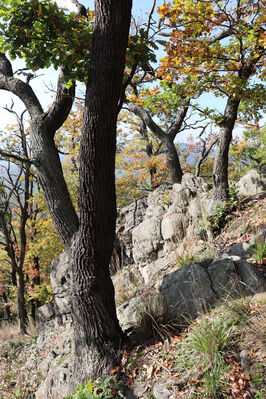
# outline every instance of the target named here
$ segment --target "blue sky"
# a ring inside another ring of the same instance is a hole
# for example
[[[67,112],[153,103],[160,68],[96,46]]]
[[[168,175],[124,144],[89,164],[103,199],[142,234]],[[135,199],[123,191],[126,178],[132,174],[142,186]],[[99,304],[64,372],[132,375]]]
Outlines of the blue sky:
[[[47,70],[39,71],[37,74],[42,76],[31,81],[31,84],[41,103],[45,110],[49,104],[53,102],[53,95],[49,91],[47,87],[56,87],[57,72],[50,68]],[[21,101],[7,92],[1,91],[0,94],[0,108],[1,112],[0,123],[0,130],[3,130],[7,124],[13,124],[15,121],[9,112],[2,108],[6,106],[10,107],[13,98],[14,103],[14,107],[13,109],[20,113],[24,110],[25,107]],[[149,12],[150,9],[153,3],[153,0],[133,0],[133,16],[141,15],[145,16],[145,13]],[[12,63],[14,71],[25,66],[23,60],[16,60]],[[88,7],[92,9],[94,8],[94,0],[86,0],[84,1],[80,1],[86,8]],[[163,4],[163,0],[157,0],[157,5]]]
[[[53,93],[48,88],[56,88],[57,72],[50,68],[47,70],[38,71],[39,77],[31,81],[31,85],[45,110],[47,109],[48,105],[52,103],[53,99]],[[15,122],[10,113],[3,109],[4,106],[10,106],[13,97],[14,103],[14,107],[13,109],[19,113],[23,111],[25,107],[21,101],[7,92],[1,91],[0,100],[1,117],[0,120],[0,130],[3,130],[6,125],[15,123]],[[153,4],[153,0],[133,0],[133,16],[135,17],[139,16],[145,19],[145,17],[149,12]],[[212,108],[223,108],[224,102],[221,100],[209,95],[205,95],[202,100],[203,104]],[[20,68],[24,67],[24,62],[21,60],[16,60],[12,63],[14,71]],[[94,0],[86,0],[81,3],[88,7],[93,9]],[[182,142],[186,141],[188,134],[189,133],[182,134],[177,139]],[[157,0],[156,7],[163,4],[164,0]],[[82,88],[81,84],[78,88],[77,93],[79,95]],[[163,54],[159,55],[163,57]]]

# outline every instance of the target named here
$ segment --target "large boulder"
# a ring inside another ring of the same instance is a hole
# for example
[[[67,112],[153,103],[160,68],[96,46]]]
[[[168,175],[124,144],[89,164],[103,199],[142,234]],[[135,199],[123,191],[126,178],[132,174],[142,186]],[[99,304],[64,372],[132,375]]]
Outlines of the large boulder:
[[[265,192],[266,188],[266,166],[260,168],[252,169],[249,171],[239,180],[238,185],[238,191],[239,195],[255,195],[262,192]]]
[[[184,317],[194,318],[199,313],[206,311],[206,309],[214,304],[217,299],[217,295],[212,287],[212,283],[205,268],[200,263],[196,263],[189,266],[185,266],[171,273],[165,275],[159,289],[162,300],[163,308],[163,315],[166,320],[172,320]]]
[[[242,291],[244,295],[253,295],[257,293],[264,292],[266,291],[266,281],[258,271],[256,267],[252,264],[251,264],[244,260],[239,260],[234,262],[236,267],[237,272],[240,278]]]
[[[212,288],[219,298],[223,298],[223,297],[232,295],[237,291],[239,291],[239,287],[240,279],[237,273],[237,271],[233,261],[229,258],[224,258],[213,261],[207,270],[209,276],[212,283]]]
[[[156,259],[158,251],[162,245],[161,226],[160,220],[156,219],[146,219],[132,230],[133,254],[134,263],[138,263]]]
[[[188,218],[183,214],[175,213],[171,212],[167,212],[164,216],[162,220],[161,229],[162,238],[166,241],[167,240],[172,240],[173,242],[182,240],[185,236],[186,234],[186,230],[188,226]]]
[[[233,261],[229,258],[223,258],[216,260],[206,259],[199,263],[195,263],[170,272],[164,272],[164,268],[167,267],[167,263],[161,265],[161,270],[162,274],[157,281],[156,290],[151,293],[136,297],[126,302],[118,308],[118,316],[123,329],[127,331],[146,327],[149,328],[148,319],[150,314],[155,321],[162,320],[165,322],[173,320],[179,320],[183,318],[195,318],[198,314],[203,313],[218,302],[223,300],[231,296],[235,297],[243,295],[253,295],[257,293],[264,292],[266,288],[265,280],[261,274],[256,270],[255,266],[244,261]],[[173,267],[173,258],[168,262]],[[152,281],[152,277],[148,276],[148,280]],[[160,267],[158,264],[157,273]]]
[[[204,180],[202,177],[197,177],[190,173],[185,173],[182,177],[182,183],[181,181],[182,186],[187,187],[195,194],[197,193],[201,193],[205,192],[209,190],[209,186]]]

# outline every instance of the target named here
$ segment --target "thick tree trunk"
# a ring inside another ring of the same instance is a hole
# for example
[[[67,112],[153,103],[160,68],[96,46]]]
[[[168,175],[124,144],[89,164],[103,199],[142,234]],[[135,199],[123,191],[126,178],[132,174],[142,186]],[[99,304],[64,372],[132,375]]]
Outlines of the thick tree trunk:
[[[25,289],[24,274],[22,270],[17,271],[17,301],[18,313],[19,327],[20,331],[22,334],[26,334],[26,329],[28,320],[27,317],[26,307],[25,300]]]
[[[229,98],[226,106],[223,125],[221,127],[219,135],[219,140],[216,152],[213,170],[213,181],[214,185],[213,190],[213,198],[216,202],[227,200],[229,192],[228,177],[228,158],[229,148],[231,141],[232,137],[232,133],[237,116],[238,107],[241,99],[234,100]]]
[[[80,228],[73,242],[71,254],[72,281],[71,292],[72,313],[75,338],[75,373],[79,380],[85,380],[92,377],[98,377],[109,372],[118,360],[118,349],[124,336],[117,319],[114,298],[114,290],[109,270],[109,266],[115,235],[116,211],[115,184],[115,160],[117,105],[119,100],[131,12],[131,0],[97,0],[95,4],[95,26],[93,38],[92,55],[87,87],[84,117],[84,125],[80,153]]]
[[[65,247],[69,248],[71,244],[71,238],[78,229],[79,221],[73,205],[71,201],[68,189],[64,179],[63,172],[58,152],[54,142],[53,132],[49,133],[47,130],[45,123],[42,122],[42,117],[36,117],[31,124],[31,133],[32,149],[35,162],[38,169],[38,178],[42,187],[53,222]]]
[[[169,170],[172,183],[181,183],[182,178],[183,174],[179,159],[179,157],[174,143],[172,138],[165,135],[164,139],[163,140],[163,144],[165,148],[166,157],[167,161],[167,166]]]

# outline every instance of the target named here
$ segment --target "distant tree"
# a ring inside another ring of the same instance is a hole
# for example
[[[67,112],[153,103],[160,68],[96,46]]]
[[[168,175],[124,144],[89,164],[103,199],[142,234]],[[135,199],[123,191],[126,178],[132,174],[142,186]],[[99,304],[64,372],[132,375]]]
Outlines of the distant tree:
[[[161,18],[161,26],[165,22],[171,33],[162,33],[171,37],[170,42],[165,42],[167,56],[163,60],[161,72],[171,82],[180,82],[186,86],[188,90],[194,91],[194,87],[202,86],[202,91],[211,91],[217,96],[222,96],[227,100],[223,115],[215,115],[212,109],[210,111],[220,128],[219,140],[217,148],[213,171],[213,181],[214,185],[213,196],[215,200],[224,200],[228,195],[228,152],[234,126],[240,111],[252,117],[258,117],[259,110],[263,105],[263,95],[265,99],[265,91],[259,81],[262,77],[264,63],[263,58],[265,51],[263,44],[265,33],[263,26],[263,9],[261,0],[252,1],[244,0],[231,2],[216,0],[188,1],[176,0],[171,3],[166,3],[159,7]]]
[[[2,179],[2,183],[6,193],[2,197],[2,209],[0,215],[0,230],[2,234],[3,240],[0,244],[8,256],[11,267],[12,282],[14,286],[17,286],[17,300],[19,327],[21,332],[25,335],[28,318],[27,315],[25,299],[25,279],[24,266],[26,251],[27,240],[26,235],[26,224],[29,217],[29,199],[32,192],[32,182],[29,157],[30,157],[24,126],[23,117],[24,113],[20,116],[11,109],[8,110],[16,116],[18,124],[18,131],[14,132],[8,140],[7,151],[0,150],[0,155],[8,156],[10,150],[13,155],[13,163],[8,159],[5,165],[1,166],[5,171],[5,175]],[[17,228],[15,228],[14,224],[17,224]]]

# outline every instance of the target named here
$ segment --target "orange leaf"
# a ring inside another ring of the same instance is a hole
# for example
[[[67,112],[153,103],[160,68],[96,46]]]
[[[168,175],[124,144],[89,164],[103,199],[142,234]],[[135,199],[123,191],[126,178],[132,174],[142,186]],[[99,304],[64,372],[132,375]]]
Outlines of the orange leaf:
[[[182,340],[180,336],[175,336],[171,338],[172,341],[177,343],[181,341]]]
[[[119,366],[117,366],[113,368],[112,371],[113,374],[117,372],[119,368]]]

